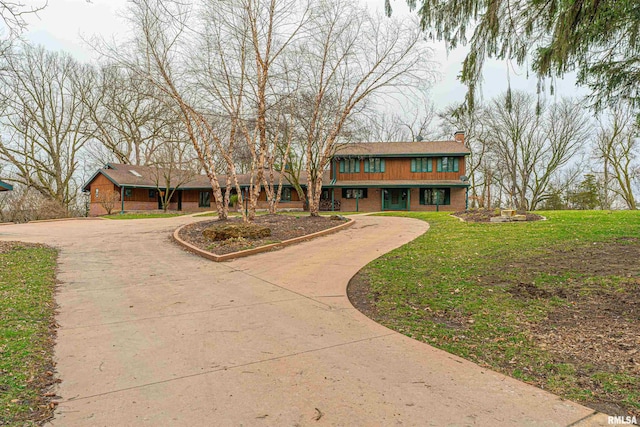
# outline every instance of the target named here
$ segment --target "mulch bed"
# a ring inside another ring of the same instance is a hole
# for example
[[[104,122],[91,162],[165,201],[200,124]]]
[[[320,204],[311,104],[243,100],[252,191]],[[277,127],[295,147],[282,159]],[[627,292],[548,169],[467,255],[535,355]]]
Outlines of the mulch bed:
[[[271,244],[314,233],[338,226],[346,221],[346,219],[333,219],[324,216],[318,217],[312,217],[306,214],[300,216],[284,215],[258,215],[253,222],[271,228],[271,236],[260,239],[244,239],[216,242],[206,239],[202,234],[203,230],[212,225],[222,223],[217,220],[197,222],[182,228],[179,235],[181,239],[199,248],[217,255],[221,255]],[[224,222],[241,222],[242,218],[231,218]]]
[[[453,215],[464,220],[468,222],[490,222],[491,217],[497,217],[501,216],[500,210],[488,209],[469,209],[471,210],[459,211],[454,213]],[[518,211],[517,214],[522,215],[526,215],[527,218],[526,221],[536,221],[544,219],[542,216],[522,211]]]
[[[514,278],[510,283],[496,283],[496,277],[490,275],[478,277],[478,285],[483,286],[504,286],[513,297],[526,300],[561,300],[563,304],[558,304],[548,312],[545,321],[530,325],[526,332],[536,343],[538,347],[551,355],[554,363],[575,365],[575,376],[578,387],[591,392],[593,396],[584,403],[604,413],[640,416],[640,410],[622,402],[622,397],[607,389],[606,384],[594,380],[593,374],[599,372],[635,378],[640,378],[640,266],[640,238],[628,237],[567,249],[552,249],[538,257],[509,263],[504,268],[509,270]],[[376,309],[376,295],[371,290],[369,279],[365,273],[360,272],[350,282],[348,288],[349,299],[356,308],[372,319],[384,322],[384,318]],[[560,287],[542,289],[531,283],[538,274],[561,275],[568,273],[572,276]],[[536,385],[544,387],[546,379],[542,373],[530,372]],[[444,324],[456,330],[455,317]],[[509,373],[511,368],[506,365],[493,368]],[[443,323],[440,319],[433,318],[434,322]],[[606,280],[607,285],[603,285],[599,280]]]

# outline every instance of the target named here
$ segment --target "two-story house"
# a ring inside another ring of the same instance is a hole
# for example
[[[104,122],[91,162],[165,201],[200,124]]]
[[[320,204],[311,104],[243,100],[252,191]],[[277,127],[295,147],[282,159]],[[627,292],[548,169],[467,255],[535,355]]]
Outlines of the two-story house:
[[[331,162],[330,171],[325,170],[321,209],[326,210],[367,212],[385,210],[442,210],[453,211],[465,209],[469,184],[465,176],[466,156],[471,153],[464,143],[464,133],[457,132],[453,141],[361,143],[347,144],[339,148]],[[104,196],[115,194],[118,201],[113,211],[154,210],[162,208],[160,193],[175,190],[159,186],[157,180],[158,171],[148,167],[110,163],[96,172],[83,187],[83,191],[90,193],[90,216],[105,215]],[[168,210],[202,211],[216,209],[210,184],[207,176],[195,176],[176,188],[168,206]],[[304,204],[292,185],[285,180],[279,205],[281,209],[304,209]],[[238,180],[243,191],[249,187],[250,175],[239,175]],[[258,201],[258,208],[267,208],[266,194],[263,190]],[[302,188],[307,189],[303,173],[300,180]],[[227,178],[221,175],[220,182],[225,183]]]
[[[458,131],[452,141],[393,142],[347,144],[337,150],[331,164],[330,182],[324,186],[323,199],[331,199],[332,207],[338,205],[341,211],[365,211],[406,210],[414,211],[437,210],[456,211],[466,209],[469,183],[465,174],[466,156],[471,153],[464,143],[464,133]]]

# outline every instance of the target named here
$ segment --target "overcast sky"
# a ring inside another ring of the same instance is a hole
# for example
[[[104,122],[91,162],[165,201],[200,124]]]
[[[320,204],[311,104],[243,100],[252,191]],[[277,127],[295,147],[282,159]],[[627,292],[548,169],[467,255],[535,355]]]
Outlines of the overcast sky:
[[[35,17],[29,19],[29,30],[26,37],[33,42],[41,44],[50,49],[68,51],[81,60],[89,61],[92,56],[91,49],[82,42],[82,34],[87,37],[97,33],[108,38],[122,36],[127,30],[124,22],[119,15],[127,5],[125,0],[49,0],[49,5]],[[451,104],[462,102],[466,88],[458,82],[456,76],[459,74],[466,50],[463,46],[447,54],[442,44],[434,43],[435,61],[440,64],[439,69],[441,80],[435,84],[431,92],[435,106],[439,109]],[[507,89],[507,64],[496,61],[486,61],[482,93],[483,99],[489,99]],[[525,90],[535,94],[537,81],[534,76],[527,79],[524,71],[510,68],[511,88]],[[571,77],[557,83],[556,96],[572,96],[578,94],[584,95],[586,91],[577,89]],[[392,0],[394,15],[399,16],[409,13],[405,0]],[[384,0],[361,0],[371,8],[383,10]],[[30,0],[25,3],[35,4],[42,3],[35,0]]]

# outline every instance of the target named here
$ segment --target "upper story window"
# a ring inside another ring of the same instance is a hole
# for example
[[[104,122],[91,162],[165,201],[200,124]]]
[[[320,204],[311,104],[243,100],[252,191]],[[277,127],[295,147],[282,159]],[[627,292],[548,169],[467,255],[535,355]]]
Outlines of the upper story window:
[[[437,172],[459,172],[459,159],[456,157],[450,157],[444,156],[446,157],[439,158],[437,162]]]
[[[359,173],[360,171],[360,163],[359,159],[351,158],[346,158],[348,159],[344,159],[340,160],[340,162],[339,169],[340,173]]]
[[[385,160],[380,158],[369,158],[364,160],[364,173],[381,173],[385,172]]]
[[[411,172],[432,172],[432,159],[427,157],[423,158],[413,158],[411,161]]]

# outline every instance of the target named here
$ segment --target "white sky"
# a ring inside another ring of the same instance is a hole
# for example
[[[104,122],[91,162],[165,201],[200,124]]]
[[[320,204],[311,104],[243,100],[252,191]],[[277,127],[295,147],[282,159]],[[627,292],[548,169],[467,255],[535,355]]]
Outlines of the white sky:
[[[119,15],[125,8],[127,0],[49,0],[48,6],[35,17],[29,18],[29,30],[25,37],[33,42],[44,45],[47,49],[68,51],[80,60],[91,60],[92,50],[82,42],[82,36],[89,37],[94,34],[100,34],[108,38],[125,34],[127,30],[125,23]],[[455,77],[459,74],[466,49],[461,47],[447,54],[443,45],[434,43],[435,61],[440,64],[441,80],[435,84],[431,92],[434,103],[437,109],[463,100],[466,89]],[[483,99],[489,99],[505,91],[507,87],[507,66],[505,62],[487,61],[485,65],[484,82],[482,88]],[[535,93],[537,81],[534,77],[526,78],[526,72],[512,68],[510,74],[512,89],[519,89]],[[574,79],[570,77],[556,83],[555,97],[585,95],[587,91],[576,88]],[[405,0],[392,0],[395,17],[409,13]],[[361,0],[372,8],[383,8],[384,0]],[[40,4],[39,0],[28,0],[26,4]]]

